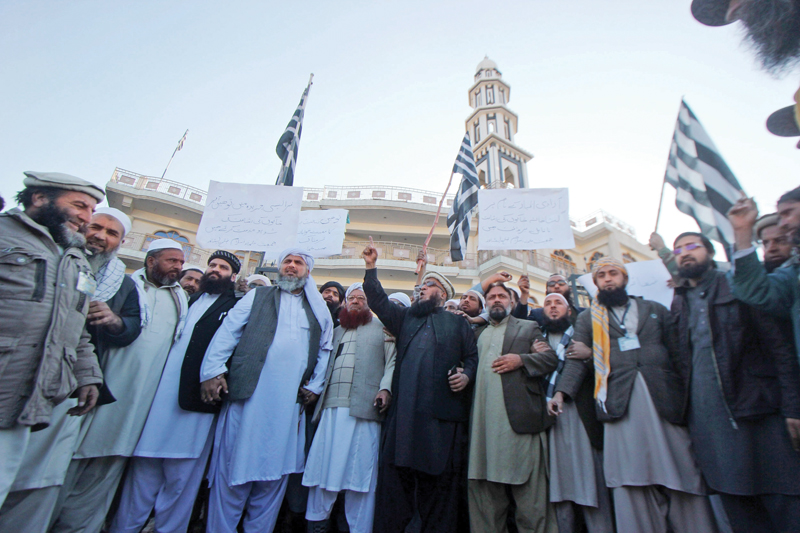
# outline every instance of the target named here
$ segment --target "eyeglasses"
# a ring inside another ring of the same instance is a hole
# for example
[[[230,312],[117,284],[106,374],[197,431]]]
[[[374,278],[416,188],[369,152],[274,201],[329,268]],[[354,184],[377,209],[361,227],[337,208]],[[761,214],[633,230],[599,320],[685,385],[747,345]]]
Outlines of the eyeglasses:
[[[422,282],[422,286],[428,287],[432,287],[441,288],[439,284],[436,282],[432,280],[429,280],[423,283]]]
[[[562,280],[554,281],[548,281],[546,285],[548,287],[554,287],[557,285],[561,285],[565,286],[568,284],[564,281]]]
[[[672,253],[677,256],[684,252],[691,251],[704,246],[698,243],[690,243],[682,247],[679,247],[673,250]]]
[[[356,302],[354,301],[362,302],[366,302],[366,297],[362,296],[350,296],[346,298],[347,303],[348,302]]]

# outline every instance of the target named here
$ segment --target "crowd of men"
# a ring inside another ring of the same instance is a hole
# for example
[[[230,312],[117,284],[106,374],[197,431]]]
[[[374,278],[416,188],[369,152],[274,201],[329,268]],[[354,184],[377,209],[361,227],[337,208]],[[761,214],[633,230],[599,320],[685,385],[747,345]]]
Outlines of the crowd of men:
[[[800,227],[800,187],[781,196],[775,213],[760,217],[752,199],[742,198],[728,214],[737,239],[729,273],[717,268],[713,243],[697,232],[682,233],[669,251],[656,233],[650,241],[672,273],[675,294],[671,309],[628,293],[626,264],[607,256],[595,262],[591,274],[598,291],[588,308],[580,307],[564,275],[549,276],[542,308],[529,309],[530,280],[498,271],[457,298],[452,283],[442,273],[423,269],[413,295],[385,293],[379,280],[376,248],[364,248],[365,279],[346,288],[334,280],[318,285],[311,275],[315,259],[303,249],[286,249],[278,259],[278,277],[243,276],[239,257],[223,249],[210,253],[205,270],[185,266],[183,246],[167,238],[150,241],[141,269],[129,274],[116,254],[132,222],[121,210],[97,207],[105,192],[89,182],[65,174],[27,172],[15,207],[0,214],[0,310],[0,503],[0,531],[51,532],[139,532],[151,518],[156,532],[258,532],[274,530],[380,532],[637,532],[796,531],[800,522]],[[754,242],[764,246],[763,264],[755,253]]]

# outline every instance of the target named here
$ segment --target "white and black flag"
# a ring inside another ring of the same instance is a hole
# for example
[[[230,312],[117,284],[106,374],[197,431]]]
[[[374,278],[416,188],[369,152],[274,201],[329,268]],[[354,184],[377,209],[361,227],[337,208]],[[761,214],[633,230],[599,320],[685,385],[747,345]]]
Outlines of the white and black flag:
[[[671,146],[665,177],[665,181],[676,188],[676,206],[680,211],[693,217],[700,227],[700,232],[708,238],[723,244],[728,255],[733,241],[733,229],[726,216],[727,212],[743,193],[739,183],[695,115],[682,100]]]
[[[473,210],[478,206],[478,191],[480,187],[468,131],[464,137],[453,168],[453,174],[460,174],[462,178],[459,187],[447,218],[448,227],[451,235],[450,242],[450,254],[453,261],[463,261],[470,230],[470,221]]]
[[[299,104],[285,131],[279,141],[276,148],[276,152],[278,156],[282,161],[281,170],[275,184],[280,185],[292,186],[293,182],[299,143],[302,131],[302,125],[307,97],[311,86],[311,81],[304,91]]]

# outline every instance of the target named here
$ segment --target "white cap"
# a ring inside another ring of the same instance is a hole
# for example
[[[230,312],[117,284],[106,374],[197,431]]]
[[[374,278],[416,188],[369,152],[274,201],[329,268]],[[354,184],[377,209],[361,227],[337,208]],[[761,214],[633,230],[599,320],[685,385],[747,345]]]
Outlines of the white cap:
[[[184,264],[182,271],[183,272],[189,271],[192,270],[200,272],[202,274],[204,274],[204,269],[198,266],[190,264]]]
[[[132,226],[130,218],[124,213],[118,209],[110,207],[101,207],[96,209],[94,214],[99,214],[109,216],[118,220],[123,227],[124,233],[123,237],[130,232]]]
[[[150,252],[166,249],[174,249],[183,251],[182,246],[177,242],[171,239],[164,238],[160,238],[152,241],[149,245],[147,250],[148,254]]]
[[[246,283],[249,284],[257,280],[263,281],[266,285],[267,286],[271,286],[272,284],[270,279],[266,276],[259,274],[252,274],[246,278]]]

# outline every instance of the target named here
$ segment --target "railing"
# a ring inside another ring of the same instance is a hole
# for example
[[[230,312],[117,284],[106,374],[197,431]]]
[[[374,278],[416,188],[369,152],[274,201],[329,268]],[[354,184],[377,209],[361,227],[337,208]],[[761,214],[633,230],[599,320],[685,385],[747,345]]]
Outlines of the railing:
[[[572,227],[579,231],[584,231],[604,222],[609,224],[626,233],[636,238],[635,230],[632,226],[608,213],[601,209],[600,209],[581,219],[577,220],[571,219],[571,223]]]
[[[535,267],[551,273],[559,273],[567,277],[576,273],[584,274],[576,268],[575,264],[549,254],[543,254],[536,251],[504,250],[484,250],[478,252],[478,259],[480,264],[484,264],[491,259],[498,256],[511,258],[523,262],[527,254],[527,262],[529,267]]]
[[[195,203],[201,206],[205,206],[207,195],[207,191],[181,183],[156,177],[145,176],[129,171],[118,168],[116,168],[112,176],[111,181],[121,185],[128,186],[136,189],[148,191],[153,191],[168,195]]]
[[[390,260],[411,261],[415,262],[423,246],[389,241],[374,241],[379,259]],[[427,265],[446,266],[468,269],[477,268],[477,259],[475,254],[466,254],[464,261],[455,262],[450,259],[450,250],[427,247]],[[331,256],[325,259],[355,259],[359,258],[364,248],[370,243],[366,241],[345,241],[343,245],[342,254]]]

